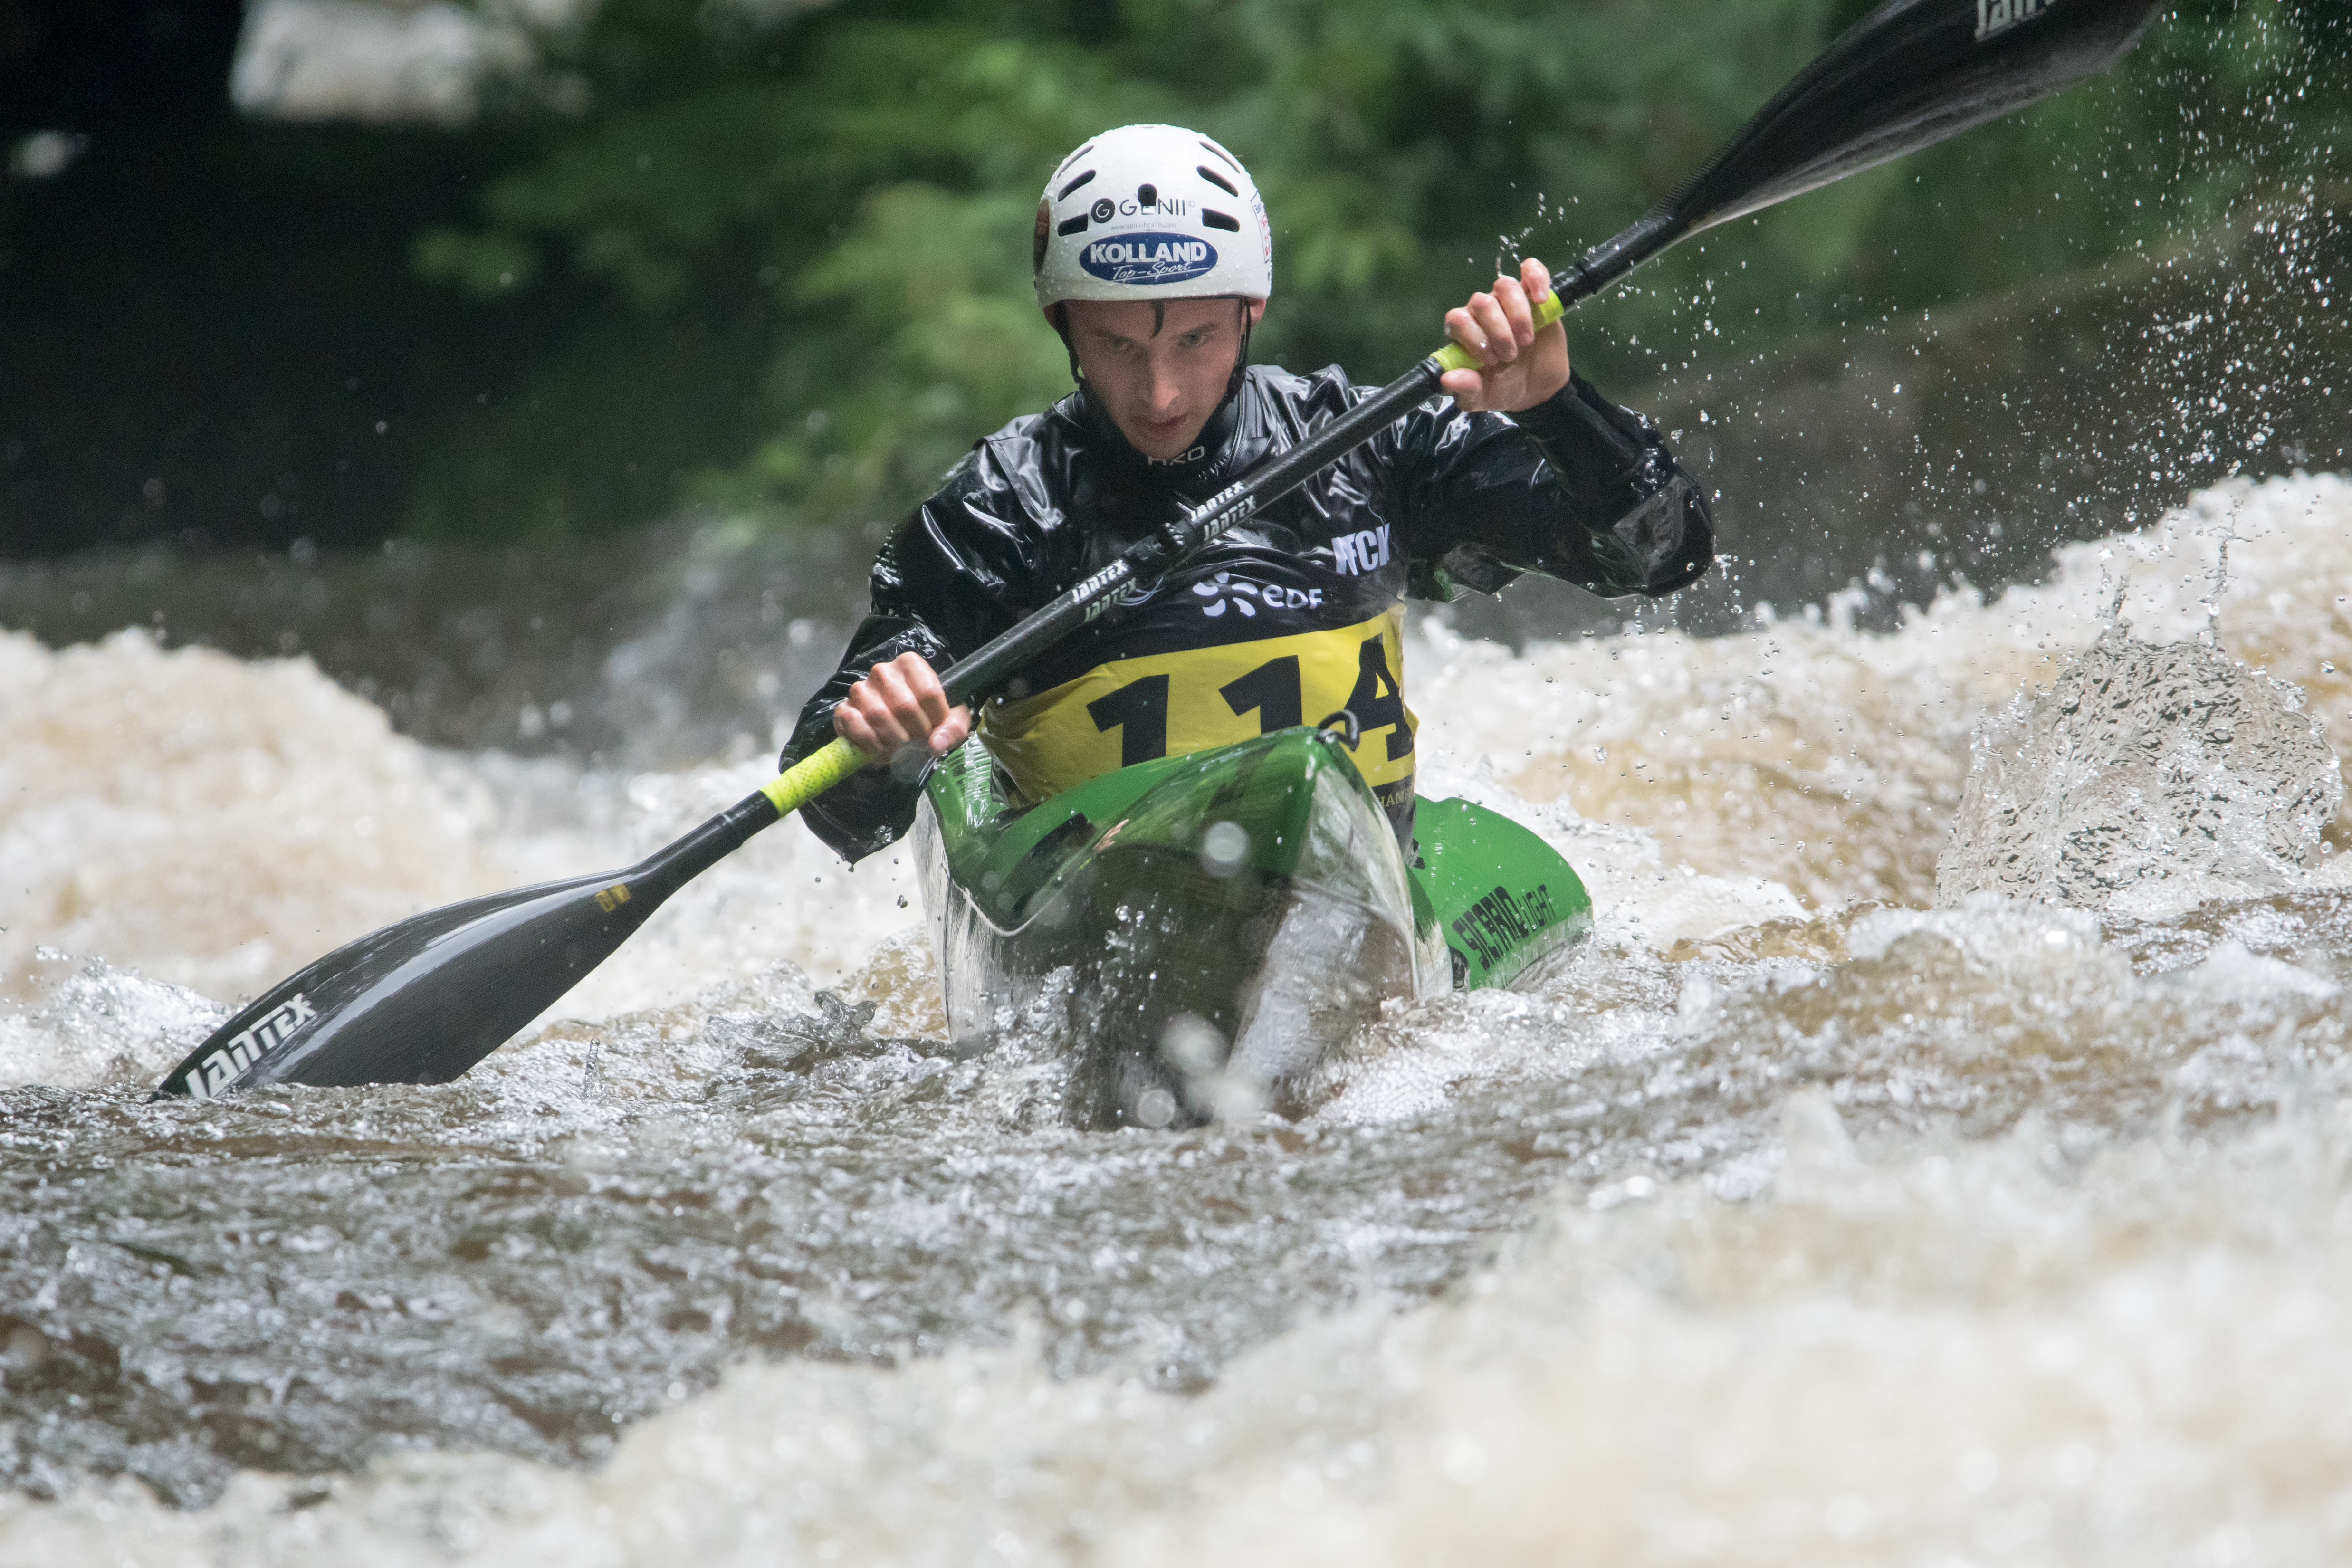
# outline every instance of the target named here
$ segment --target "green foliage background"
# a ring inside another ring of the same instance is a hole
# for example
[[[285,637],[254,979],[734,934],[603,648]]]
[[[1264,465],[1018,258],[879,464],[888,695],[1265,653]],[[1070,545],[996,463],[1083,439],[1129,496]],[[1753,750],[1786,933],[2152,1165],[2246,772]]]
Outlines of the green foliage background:
[[[1249,162],[1276,225],[1276,300],[1257,340],[1260,358],[1386,379],[1439,341],[1441,317],[1514,252],[1566,256],[1614,232],[1687,173],[1865,5],[1852,0],[940,0],[798,5],[765,0],[607,0],[584,26],[541,39],[544,69],[502,106],[515,161],[485,192],[478,226],[419,236],[415,266],[495,308],[550,280],[596,279],[610,309],[530,375],[530,391],[449,439],[420,483],[412,528],[438,535],[566,535],[642,521],[649,508],[694,499],[765,519],[821,523],[885,519],[917,496],[979,435],[1068,389],[1065,356],[1029,300],[1026,237],[1042,177],[1081,138],[1112,124],[1166,119],[1211,132]],[[1702,356],[1751,356],[1848,321],[2040,282],[2192,235],[2242,205],[2324,175],[2352,122],[2352,32],[2337,0],[2188,0],[2117,75],[1923,154],[1812,195],[1676,250],[1572,323],[1579,364],[1621,395]]]

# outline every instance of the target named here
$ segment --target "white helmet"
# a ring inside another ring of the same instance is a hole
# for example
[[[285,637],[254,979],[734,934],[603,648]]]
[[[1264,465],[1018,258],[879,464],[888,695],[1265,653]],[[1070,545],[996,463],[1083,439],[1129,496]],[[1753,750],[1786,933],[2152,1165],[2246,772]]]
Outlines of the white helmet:
[[[1183,127],[1130,125],[1108,132],[1084,144],[1055,170],[1038,205],[1033,250],[1036,299],[1046,309],[1070,300],[1158,300],[1227,296],[1261,300],[1270,297],[1272,240],[1263,202],[1242,163],[1214,142]]]

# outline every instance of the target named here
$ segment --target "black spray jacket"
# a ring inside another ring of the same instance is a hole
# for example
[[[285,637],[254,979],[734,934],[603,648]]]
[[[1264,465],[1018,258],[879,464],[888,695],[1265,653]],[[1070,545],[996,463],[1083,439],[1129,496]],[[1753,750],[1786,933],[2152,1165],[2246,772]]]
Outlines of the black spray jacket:
[[[1356,763],[1401,828],[1411,820],[1413,720],[1401,692],[1402,598],[1451,599],[1462,588],[1492,593],[1531,570],[1606,595],[1664,595],[1701,576],[1714,556],[1708,506],[1653,426],[1576,378],[1550,401],[1512,416],[1461,413],[1447,398],[1433,398],[1048,654],[980,713],[980,731],[1021,792],[1038,799],[1113,767],[1217,744],[1349,708],[1364,730]],[[970,653],[1151,531],[1363,397],[1336,366],[1307,376],[1253,366],[1190,452],[1165,463],[1142,458],[1083,389],[981,441],[883,546],[871,576],[871,612],[855,634],[840,669],[803,710],[785,763],[830,740],[832,708],[872,666],[913,650],[939,668]],[[852,860],[887,846],[912,824],[919,781],[877,767],[847,781],[803,809],[817,834]]]

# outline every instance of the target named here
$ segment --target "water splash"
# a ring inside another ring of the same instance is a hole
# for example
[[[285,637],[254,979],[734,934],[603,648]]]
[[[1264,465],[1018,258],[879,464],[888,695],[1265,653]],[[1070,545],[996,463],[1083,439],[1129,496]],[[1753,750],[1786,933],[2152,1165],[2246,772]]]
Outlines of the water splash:
[[[1926,905],[1936,897],[1936,860],[1967,786],[1970,737],[1981,721],[2025,692],[2042,690],[2119,619],[2148,643],[2191,641],[2210,630],[2223,651],[2302,689],[2333,751],[2352,748],[2352,482],[2322,476],[2219,486],[2146,528],[2060,551],[2049,582],[1987,598],[1970,590],[1948,594],[1883,636],[1858,632],[1837,614],[1759,617],[1754,630],[1703,639],[1671,631],[1529,647],[1523,655],[1454,637],[1427,622],[1407,661],[1422,726],[1425,791],[1448,794],[1483,768],[1520,801],[1546,803],[1589,836],[1563,847],[1580,867],[1593,854],[1605,876],[1619,851],[1589,837],[1591,827],[1633,829],[1665,871],[1775,883],[1818,910],[1861,900]],[[1789,912],[1754,903],[1745,921],[1726,908],[1712,931],[1700,920],[1652,921],[1647,940],[1660,950]],[[1638,875],[1613,886],[1601,906],[1639,910],[1660,883]],[[2231,569],[2222,587],[2214,579],[2225,537]],[[2340,825],[2329,842],[2352,843]]]
[[[2016,702],[1979,729],[1965,795],[1937,868],[1938,903],[1954,904],[1976,891],[2144,915],[2176,913],[2210,898],[2242,898],[2311,886],[2323,867],[2322,831],[2334,821],[2344,799],[2339,763],[2294,687],[2249,672],[2204,638],[2161,647],[2137,642],[2119,628],[2107,631],[2044,691]]]

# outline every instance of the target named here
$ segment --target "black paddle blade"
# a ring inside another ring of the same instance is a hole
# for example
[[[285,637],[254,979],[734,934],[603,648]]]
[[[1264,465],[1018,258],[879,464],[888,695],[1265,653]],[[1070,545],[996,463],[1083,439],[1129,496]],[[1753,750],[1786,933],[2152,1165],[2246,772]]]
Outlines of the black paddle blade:
[[[1750,121],[1738,138],[1664,204],[1689,216],[1691,233],[1744,215],[1981,124],[2112,67],[2129,51],[2167,0],[1890,0],[1847,31]]]
[[[212,1099],[233,1089],[280,1082],[319,1085],[447,1081],[461,1074],[562,994],[641,924],[653,903],[632,888],[624,871],[479,898],[430,911],[349,943],[293,975],[222,1026],[163,1081],[157,1092]]]
[[[778,817],[774,806],[756,794],[635,868],[474,899],[418,915],[345,945],[281,983],[221,1026],[163,1079],[155,1094],[210,1099],[235,1089],[278,1082],[322,1086],[446,1082],[457,1078],[549,1006],[617,948],[679,886]]]
[[[1710,162],[1636,224],[1581,258],[1582,273],[1562,293],[1578,297],[1595,292],[1682,238],[1934,143],[2111,68],[2130,51],[2168,0],[1889,0],[1852,26],[1759,110]]]

